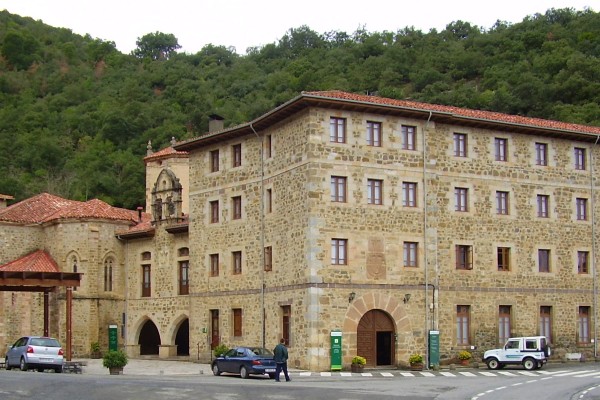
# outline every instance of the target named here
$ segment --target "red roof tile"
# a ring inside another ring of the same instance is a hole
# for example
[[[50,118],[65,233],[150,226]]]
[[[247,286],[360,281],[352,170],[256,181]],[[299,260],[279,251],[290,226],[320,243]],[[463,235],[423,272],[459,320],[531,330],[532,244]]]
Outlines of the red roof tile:
[[[27,272],[60,272],[57,264],[50,255],[49,253],[43,250],[37,250],[27,255],[3,265],[0,266],[0,271]]]
[[[136,222],[138,221],[138,213],[135,211],[113,207],[100,200],[96,199],[85,202],[76,201],[64,199],[60,197],[46,193],[43,193],[12,205],[4,209],[0,210],[0,221],[29,224],[43,223],[61,219],[80,218],[103,219]]]
[[[158,159],[172,157],[188,157],[189,153],[186,151],[178,151],[171,147],[167,147],[145,157],[144,160],[146,162]]]

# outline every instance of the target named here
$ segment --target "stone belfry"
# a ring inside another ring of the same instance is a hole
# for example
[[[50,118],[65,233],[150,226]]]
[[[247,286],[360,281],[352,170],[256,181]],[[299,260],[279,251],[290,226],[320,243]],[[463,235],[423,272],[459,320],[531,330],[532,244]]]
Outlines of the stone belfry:
[[[157,223],[164,220],[171,222],[181,221],[183,216],[182,209],[182,186],[179,180],[171,170],[164,169],[160,172],[152,191],[152,209],[153,221]]]

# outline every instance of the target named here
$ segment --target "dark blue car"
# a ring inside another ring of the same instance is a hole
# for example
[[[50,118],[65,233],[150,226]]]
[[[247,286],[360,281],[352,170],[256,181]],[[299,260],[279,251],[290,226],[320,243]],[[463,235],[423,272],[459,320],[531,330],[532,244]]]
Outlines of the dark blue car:
[[[218,376],[222,373],[226,373],[239,374],[244,380],[251,375],[268,375],[271,379],[275,377],[276,365],[273,357],[273,353],[269,350],[261,347],[235,347],[213,361],[211,366],[214,375]]]

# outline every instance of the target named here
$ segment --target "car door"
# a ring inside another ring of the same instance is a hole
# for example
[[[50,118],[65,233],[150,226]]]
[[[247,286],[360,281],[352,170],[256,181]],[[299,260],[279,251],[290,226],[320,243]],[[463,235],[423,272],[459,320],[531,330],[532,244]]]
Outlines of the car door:
[[[505,350],[504,354],[505,360],[504,361],[518,363],[520,362],[523,356],[521,351],[522,345],[522,339],[509,339],[505,346]]]
[[[27,342],[27,337],[23,337],[18,339],[8,351],[7,353],[7,357],[9,365],[14,366],[19,365],[20,361],[21,351],[23,347]]]
[[[219,364],[220,366],[221,371],[226,372],[237,372],[237,370],[234,370],[234,365],[236,362],[237,348],[232,348],[234,349],[231,349],[223,355],[223,358]]]

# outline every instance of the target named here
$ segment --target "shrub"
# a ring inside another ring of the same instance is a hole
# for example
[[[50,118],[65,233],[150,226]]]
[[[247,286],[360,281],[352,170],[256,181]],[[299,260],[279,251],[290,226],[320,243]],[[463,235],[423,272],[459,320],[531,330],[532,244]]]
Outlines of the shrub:
[[[213,351],[214,352],[214,356],[217,357],[221,356],[230,350],[227,346],[223,344],[220,344],[214,348]]]
[[[92,342],[90,346],[90,349],[92,353],[96,353],[100,352],[100,343],[98,342]]]
[[[106,352],[103,358],[103,366],[107,368],[122,368],[128,363],[128,359],[126,353],[121,350],[111,350]]]
[[[352,364],[359,365],[365,365],[366,363],[366,358],[359,356],[355,356],[352,360]]]
[[[461,360],[468,360],[472,358],[472,354],[468,351],[464,350],[458,353],[458,358]]]
[[[412,364],[418,364],[423,363],[423,357],[421,354],[417,353],[413,354],[409,357],[409,363]]]

